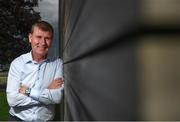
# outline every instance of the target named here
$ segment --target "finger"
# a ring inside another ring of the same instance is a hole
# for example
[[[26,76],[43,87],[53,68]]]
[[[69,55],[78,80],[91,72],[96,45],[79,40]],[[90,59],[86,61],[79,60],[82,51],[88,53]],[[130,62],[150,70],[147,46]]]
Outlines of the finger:
[[[64,83],[64,80],[62,79],[58,81],[62,82],[60,83]]]
[[[58,80],[57,79],[56,84],[60,84],[61,82],[62,81]]]
[[[62,85],[64,83],[60,81],[61,82],[56,83],[59,85]]]
[[[65,83],[64,82],[60,82],[61,85]]]
[[[59,85],[60,86],[64,83],[61,82],[57,84]]]
[[[57,83],[64,84],[64,81],[60,80],[58,80]]]
[[[62,82],[64,82],[64,78],[60,78]]]

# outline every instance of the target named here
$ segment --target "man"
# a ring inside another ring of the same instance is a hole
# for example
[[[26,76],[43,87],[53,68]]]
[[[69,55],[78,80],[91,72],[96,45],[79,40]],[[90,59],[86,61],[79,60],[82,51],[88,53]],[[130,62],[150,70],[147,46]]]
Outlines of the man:
[[[6,88],[7,96],[7,100],[10,107],[9,116],[9,120],[14,120],[19,121],[17,120],[30,121],[44,121],[53,120],[54,114],[54,110],[55,104],[57,104],[61,101],[62,97],[63,86],[62,75],[62,60],[58,59],[51,59],[47,57],[48,51],[51,46],[52,42],[53,34],[53,30],[52,26],[48,23],[44,21],[39,21],[32,25],[31,31],[28,37],[32,48],[31,52],[22,55],[16,58],[11,64],[8,76],[7,89]]]

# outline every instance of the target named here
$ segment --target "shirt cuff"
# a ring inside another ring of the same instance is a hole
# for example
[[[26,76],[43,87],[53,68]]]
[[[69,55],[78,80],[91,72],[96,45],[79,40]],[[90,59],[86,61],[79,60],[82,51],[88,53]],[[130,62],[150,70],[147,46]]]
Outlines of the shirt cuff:
[[[39,100],[39,96],[40,94],[39,90],[31,88],[31,90],[30,97],[36,100]]]
[[[61,84],[63,85],[59,88],[62,90],[64,90],[64,84]]]

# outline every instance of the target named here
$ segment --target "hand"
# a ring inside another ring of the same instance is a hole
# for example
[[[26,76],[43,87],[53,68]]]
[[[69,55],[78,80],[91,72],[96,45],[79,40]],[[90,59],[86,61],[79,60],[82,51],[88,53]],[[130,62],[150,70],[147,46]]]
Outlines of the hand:
[[[20,93],[25,95],[25,90],[28,88],[25,86],[20,86],[19,90],[19,94]]]
[[[64,84],[63,78],[58,78],[54,80],[53,80],[48,87],[48,89],[56,89],[62,86],[62,84]]]

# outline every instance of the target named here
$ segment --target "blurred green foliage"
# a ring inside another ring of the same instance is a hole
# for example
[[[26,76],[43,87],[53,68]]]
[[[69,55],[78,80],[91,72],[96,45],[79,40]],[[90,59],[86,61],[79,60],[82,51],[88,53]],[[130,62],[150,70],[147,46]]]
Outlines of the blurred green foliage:
[[[7,64],[9,63],[15,58],[21,54],[29,51],[30,50],[30,46],[28,42],[27,36],[30,30],[31,25],[36,21],[40,19],[40,13],[35,11],[33,8],[33,7],[38,6],[38,0],[28,1],[30,0],[0,0],[0,58],[0,64]]]

